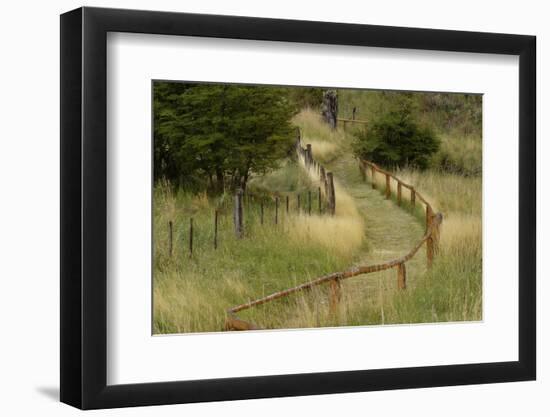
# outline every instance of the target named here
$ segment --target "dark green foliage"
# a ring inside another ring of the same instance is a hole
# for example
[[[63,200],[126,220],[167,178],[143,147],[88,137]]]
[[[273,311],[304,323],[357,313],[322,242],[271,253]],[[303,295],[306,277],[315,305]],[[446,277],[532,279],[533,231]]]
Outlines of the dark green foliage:
[[[323,97],[323,89],[319,88],[305,87],[294,87],[288,89],[289,91],[290,98],[295,104],[298,109],[306,108],[319,109],[322,103]]]
[[[155,82],[154,91],[155,179],[165,178],[186,188],[215,190],[221,192],[226,188],[245,187],[251,173],[262,174],[278,166],[279,161],[287,155],[292,148],[295,138],[295,130],[290,121],[296,110],[289,98],[287,90],[275,87],[250,86],[219,84],[194,84]]]
[[[173,132],[170,131],[170,127],[177,116],[175,105],[178,96],[183,93],[190,87],[186,84],[182,83],[177,83],[155,82],[153,86],[154,88],[153,112],[154,118],[154,139],[153,143],[154,147],[154,178],[157,180],[163,177],[171,179],[177,179],[179,175],[177,158],[171,153],[175,151],[175,143]]]
[[[430,158],[439,148],[440,142],[432,130],[419,124],[414,118],[414,101],[406,94],[402,94],[394,99],[393,104],[389,110],[371,122],[367,129],[356,134],[356,139],[354,143],[354,152],[358,157],[367,159],[386,166],[395,167],[413,166],[422,169],[428,168],[430,162]]]

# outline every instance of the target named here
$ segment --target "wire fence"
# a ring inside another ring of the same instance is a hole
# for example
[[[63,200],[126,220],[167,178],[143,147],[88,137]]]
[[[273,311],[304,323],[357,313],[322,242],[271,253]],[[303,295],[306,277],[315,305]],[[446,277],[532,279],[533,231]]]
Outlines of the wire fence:
[[[310,189],[306,191],[285,193],[273,192],[259,194],[238,188],[231,199],[223,199],[220,208],[215,209],[212,214],[212,223],[204,224],[196,224],[193,217],[189,217],[189,227],[180,224],[179,230],[184,229],[188,243],[187,247],[189,256],[193,255],[194,236],[197,232],[211,235],[213,249],[217,250],[220,245],[221,238],[229,238],[229,236],[221,236],[219,224],[220,218],[228,213],[231,207],[234,235],[238,239],[245,238],[245,229],[247,222],[247,217],[251,220],[259,219],[259,225],[278,225],[283,219],[295,215],[305,215],[321,214],[334,215],[336,208],[336,198],[332,173],[327,171],[323,166],[313,158],[312,149],[310,143],[302,148],[300,132],[298,128],[295,148],[298,159],[310,175],[318,176],[319,184],[315,190]],[[174,220],[168,220],[168,251],[170,257],[174,256],[174,242],[176,238],[175,225]]]

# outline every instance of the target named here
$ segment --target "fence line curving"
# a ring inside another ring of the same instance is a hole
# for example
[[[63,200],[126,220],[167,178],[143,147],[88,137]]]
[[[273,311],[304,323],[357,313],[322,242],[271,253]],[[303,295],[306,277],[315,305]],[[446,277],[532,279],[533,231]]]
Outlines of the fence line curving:
[[[432,267],[434,256],[438,251],[440,232],[443,217],[441,213],[435,213],[429,202],[411,185],[406,183],[390,172],[383,169],[368,161],[363,160],[359,161],[361,173],[366,181],[367,173],[369,169],[373,188],[376,187],[376,175],[381,174],[385,176],[385,198],[391,198],[391,180],[397,181],[397,204],[401,207],[402,197],[402,187],[408,188],[410,192],[411,204],[414,208],[417,200],[425,206],[426,229],[424,234],[408,253],[398,258],[382,263],[353,267],[343,271],[335,272],[319,277],[313,280],[285,290],[279,291],[267,296],[235,306],[227,310],[225,330],[257,330],[261,328],[255,324],[242,319],[237,316],[238,312],[288,296],[292,294],[307,290],[317,286],[329,284],[329,302],[330,310],[335,313],[341,297],[341,281],[353,277],[395,268],[397,272],[397,285],[400,290],[405,290],[407,277],[406,272],[406,262],[413,258],[424,244],[426,244],[427,264],[428,269]],[[299,139],[297,143],[298,154],[305,158],[304,154],[311,158],[311,146],[302,149]]]

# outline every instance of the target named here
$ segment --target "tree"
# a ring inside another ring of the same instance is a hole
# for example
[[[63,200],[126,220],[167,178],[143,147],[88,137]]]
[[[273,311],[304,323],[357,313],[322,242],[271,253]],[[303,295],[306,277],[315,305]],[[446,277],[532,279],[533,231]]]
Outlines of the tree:
[[[357,156],[388,166],[396,166],[400,167],[409,165],[424,169],[429,166],[431,155],[439,149],[440,142],[431,129],[420,125],[415,121],[413,116],[414,102],[406,95],[401,95],[393,103],[392,107],[385,113],[376,119],[364,130],[356,134],[356,139],[354,143],[354,151]]]
[[[295,104],[297,108],[309,108],[317,110],[321,107],[323,99],[323,89],[319,88],[311,87],[294,87],[288,89],[289,94],[290,98]]]
[[[228,85],[220,84],[184,84],[174,88],[174,83],[159,83],[158,89],[155,83],[155,142],[159,139],[159,146],[155,145],[155,161],[161,160],[159,171],[155,170],[155,178],[166,177],[184,185],[190,182],[197,184],[207,179],[209,188],[221,191],[227,186],[234,188],[239,186],[245,188],[251,173],[264,173],[278,166],[279,161],[288,154],[294,143],[294,128],[290,121],[296,111],[284,89],[275,87]]]
[[[177,138],[174,137],[173,122],[177,116],[176,111],[175,103],[179,94],[183,93],[189,86],[183,83],[177,83],[155,82],[153,85],[153,121],[154,134],[153,148],[153,158],[154,178],[160,178],[165,177],[173,180],[177,179],[179,173],[178,165],[174,153],[176,149],[175,143]]]

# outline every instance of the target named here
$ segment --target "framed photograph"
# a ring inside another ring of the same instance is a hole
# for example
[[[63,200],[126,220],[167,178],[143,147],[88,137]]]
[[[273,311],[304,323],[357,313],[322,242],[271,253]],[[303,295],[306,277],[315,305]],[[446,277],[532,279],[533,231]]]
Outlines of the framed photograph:
[[[535,37],[530,36],[241,17],[93,8],[82,8],[61,15],[61,402],[87,409],[533,380],[536,376]]]

